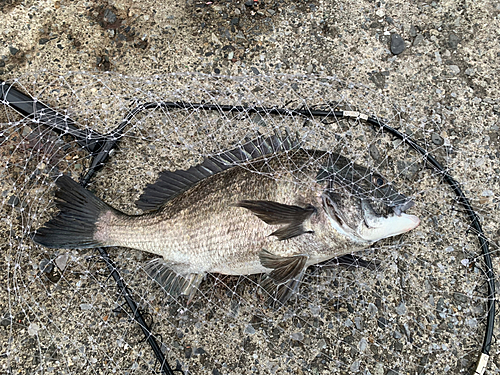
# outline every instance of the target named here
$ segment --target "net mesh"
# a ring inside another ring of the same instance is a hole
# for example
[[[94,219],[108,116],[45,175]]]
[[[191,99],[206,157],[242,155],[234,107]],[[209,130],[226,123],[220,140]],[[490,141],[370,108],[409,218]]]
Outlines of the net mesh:
[[[128,214],[141,214],[134,204],[148,184],[154,182],[162,170],[188,169],[205,158],[232,149],[259,135],[296,134],[305,148],[338,153],[385,176],[417,203],[410,211],[421,219],[421,225],[407,234],[383,240],[356,254],[370,266],[323,264],[309,267],[295,297],[278,309],[270,308],[259,284],[260,276],[208,274],[191,302],[168,295],[145,274],[145,265],[154,255],[124,248],[107,249],[171,365],[192,374],[309,373],[417,374],[426,373],[465,373],[474,365],[483,339],[487,295],[485,269],[477,240],[453,192],[442,182],[442,176],[426,166],[423,157],[379,128],[369,127],[361,118],[315,117],[250,111],[251,107],[335,111],[358,111],[379,118],[415,139],[459,180],[480,217],[494,258],[497,254],[495,210],[498,206],[498,179],[490,149],[479,150],[494,122],[492,109],[487,105],[430,108],[418,105],[418,94],[398,102],[366,87],[337,79],[296,76],[215,77],[198,74],[175,74],[142,78],[80,72],[62,75],[42,72],[21,76],[13,82],[17,88],[72,119],[78,128],[109,134],[135,106],[146,103],[176,102],[191,103],[184,108],[155,107],[133,114],[108,162],[94,177],[87,187],[110,205]],[[29,235],[57,213],[54,203],[55,178],[64,172],[76,180],[88,170],[91,160],[74,139],[16,113],[5,102],[0,109],[0,262],[4,275],[1,279],[0,317],[1,367],[5,372],[102,374],[159,372],[158,364],[108,270],[96,250],[53,250],[34,244]],[[246,107],[231,111],[199,109],[193,103]],[[466,120],[477,115],[474,128]]]

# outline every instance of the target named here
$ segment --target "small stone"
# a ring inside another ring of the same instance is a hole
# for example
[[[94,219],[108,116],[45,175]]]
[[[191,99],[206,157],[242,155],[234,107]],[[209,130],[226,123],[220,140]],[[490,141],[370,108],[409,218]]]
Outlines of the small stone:
[[[40,271],[44,273],[48,273],[50,274],[53,270],[54,266],[52,261],[48,259],[42,259],[40,262],[39,267]]]
[[[359,317],[355,317],[355,320],[354,318],[355,325],[358,330],[362,330],[363,328],[363,322],[361,318]]]
[[[112,24],[113,23],[117,20],[117,17],[111,9],[106,9],[103,14],[103,17],[104,21]]]
[[[240,20],[238,17],[233,17],[235,18],[232,18],[230,23],[233,25],[238,25]]]
[[[451,73],[454,74],[459,74],[460,72],[460,68],[456,65],[449,65],[448,67]]]
[[[378,326],[382,329],[385,329],[388,325],[388,320],[383,317],[379,317],[377,321]]]
[[[196,355],[202,355],[206,353],[208,353],[201,347],[200,347],[196,349],[194,353]]]
[[[256,75],[260,75],[260,71],[255,67],[251,67],[252,72]]]
[[[292,340],[298,341],[302,341],[304,338],[304,336],[302,332],[294,332],[296,333],[292,333],[291,336]]]
[[[465,303],[469,300],[468,299],[463,293],[455,292],[453,295],[454,298],[457,302],[461,303]]]
[[[401,36],[397,33],[393,33],[391,36],[390,47],[391,53],[395,54],[393,55],[398,55],[402,53],[405,49],[405,43]]]
[[[386,80],[385,75],[380,72],[372,72],[374,73],[369,73],[369,79],[375,84],[377,88],[384,89],[385,87],[385,82]]]
[[[400,302],[402,303],[396,307],[396,312],[400,315],[405,315],[407,311],[407,309],[404,302]]]
[[[245,329],[244,332],[245,333],[246,333],[250,335],[256,334],[254,333],[256,332],[254,328],[251,324],[248,324]]]
[[[375,144],[371,144],[369,147],[369,153],[370,155],[375,161],[380,162],[382,159],[379,151],[376,145]]]
[[[454,33],[450,33],[448,37],[448,47],[453,50],[457,49],[459,42],[460,44],[461,38]]]
[[[368,346],[368,342],[367,342],[366,338],[363,337],[359,342],[358,347],[360,351],[360,352],[364,352]]]
[[[478,319],[472,318],[470,319],[465,320],[465,325],[466,325],[471,328],[477,328],[478,325],[477,320]]]
[[[317,344],[317,348],[320,350],[326,348],[327,346],[326,341],[324,339],[320,339]]]
[[[7,203],[9,205],[13,207],[19,205],[20,201],[18,197],[14,195],[12,195],[9,199]]]
[[[415,27],[415,26],[412,25],[410,28],[410,29],[409,33],[411,37],[416,37],[417,35],[417,31]]]
[[[47,44],[45,43],[49,42],[49,39],[47,38],[40,38],[39,40],[39,44],[42,45]]]
[[[64,253],[56,258],[54,262],[55,262],[56,266],[62,271],[66,268],[69,257],[68,253]]]
[[[467,68],[464,73],[469,76],[470,76],[474,75],[475,71],[473,68]]]
[[[378,309],[375,304],[371,303],[369,303],[367,310],[371,318],[375,316],[378,311]]]
[[[491,197],[495,196],[495,193],[491,190],[487,189],[489,190],[484,190],[481,194],[481,196],[486,197]]]
[[[86,311],[90,310],[92,309],[92,305],[90,304],[80,304],[80,309]]]
[[[436,307],[436,311],[440,312],[439,313],[443,312],[444,308],[444,301],[443,297],[440,297],[437,303]]]
[[[435,144],[439,146],[443,145],[444,144],[444,140],[440,135],[436,133],[432,133],[431,136],[431,141]]]
[[[30,336],[34,336],[37,335],[40,328],[37,323],[31,323],[29,327],[28,328],[28,333]]]
[[[417,46],[421,43],[423,42],[424,38],[422,34],[417,34],[413,42],[413,46]]]
[[[254,0],[247,0],[244,4],[249,7],[253,6],[254,2]]]
[[[361,361],[357,360],[355,361],[351,364],[350,369],[351,373],[353,373],[359,371],[360,363],[360,362]]]
[[[402,333],[396,330],[393,333],[393,338],[397,340],[400,340],[398,339],[402,338]]]
[[[13,56],[17,54],[19,51],[20,50],[16,48],[11,46],[10,48],[9,46],[9,51]]]

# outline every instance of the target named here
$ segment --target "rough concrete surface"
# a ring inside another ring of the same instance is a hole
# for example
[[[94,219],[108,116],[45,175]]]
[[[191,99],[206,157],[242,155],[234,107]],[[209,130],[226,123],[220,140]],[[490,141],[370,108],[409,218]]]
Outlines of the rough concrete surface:
[[[59,110],[68,106],[70,115],[93,116],[86,126],[107,126],[107,116],[121,117],[135,95],[136,103],[163,100],[164,96],[187,101],[234,99],[234,104],[257,102],[272,105],[338,105],[383,117],[429,147],[458,180],[480,216],[487,237],[491,242],[494,271],[499,273],[498,246],[500,195],[500,94],[500,3],[493,1],[255,1],[176,2],[154,1],[23,1],[0,1],[0,80],[15,81]],[[368,259],[384,259],[378,270],[335,268],[307,276],[302,300],[275,312],[265,307],[254,276],[239,278],[211,276],[201,286],[204,295],[188,306],[184,300],[166,304],[163,295],[147,280],[142,268],[149,255],[117,249],[109,250],[158,334],[169,363],[193,374],[333,374],[471,374],[480,353],[485,321],[485,288],[478,245],[455,199],[440,178],[425,169],[424,162],[384,134],[360,130],[357,123],[339,122],[327,131],[321,122],[306,123],[248,116],[245,125],[263,133],[287,126],[293,130],[311,129],[309,141],[315,147],[341,144],[351,157],[363,150],[371,156],[361,160],[390,170],[389,174],[417,201],[416,212],[423,218],[421,227],[400,240],[383,242],[367,253]],[[18,128],[3,125],[18,120],[4,108],[0,114],[0,156],[9,161],[0,168],[1,221],[0,265],[6,276],[0,282],[0,373],[115,373],[142,374],[159,368],[129,313],[120,310],[121,299],[104,266],[92,250],[59,252],[44,250],[16,237],[16,228],[23,228],[21,206],[16,200],[20,186],[38,187],[20,178],[32,166],[14,159],[25,152],[13,135],[29,140],[33,130],[27,122]],[[193,116],[167,115],[167,123],[177,125],[169,149],[157,141],[164,136],[151,125],[163,120],[162,114],[139,118],[117,154],[122,156],[102,170],[91,186],[98,196],[129,213],[138,213],[132,203],[162,169],[185,168],[199,162],[204,155],[220,151],[247,134],[231,127],[238,118],[228,116],[222,125],[217,118],[198,113]],[[44,177],[46,164],[77,174],[89,164],[74,143],[64,155],[28,144],[30,155],[56,155],[38,168]],[[500,373],[499,343],[493,342],[486,374]],[[62,262],[63,277],[40,266],[45,258]],[[29,217],[36,227],[50,217],[51,209]],[[47,209],[49,197],[37,190],[38,205]],[[204,123],[195,130],[181,124]],[[496,319],[495,335],[499,334],[500,321]],[[43,141],[61,142],[62,137]],[[468,259],[477,259],[477,268]]]

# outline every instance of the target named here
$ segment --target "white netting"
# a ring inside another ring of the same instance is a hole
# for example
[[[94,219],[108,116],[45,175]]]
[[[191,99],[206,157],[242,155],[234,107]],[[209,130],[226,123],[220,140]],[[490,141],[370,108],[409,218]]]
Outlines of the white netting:
[[[144,265],[153,255],[123,248],[107,249],[171,364],[193,374],[306,373],[318,374],[345,373],[381,374],[462,373],[474,365],[483,339],[487,295],[485,269],[478,242],[453,192],[432,169],[426,168],[423,157],[380,129],[374,129],[359,119],[326,118],[244,111],[214,111],[189,108],[181,109],[158,108],[145,110],[132,117],[108,163],[93,178],[88,187],[108,204],[129,214],[142,213],[134,204],[148,183],[153,183],[162,170],[186,169],[201,162],[203,158],[231,149],[258,135],[296,133],[307,149],[334,151],[387,177],[401,192],[416,201],[411,213],[420,217],[421,225],[407,234],[383,240],[358,254],[372,267],[309,267],[297,295],[278,310],[270,309],[258,284],[259,276],[227,276],[211,273],[202,283],[192,302],[170,298],[145,274]],[[2,354],[2,371],[37,373],[147,373],[160,370],[152,351],[134,320],[99,254],[94,249],[58,251],[35,245],[28,234],[55,215],[53,178],[63,173],[78,179],[91,166],[89,157],[70,135],[63,136],[14,112],[4,103],[0,115],[0,211],[0,262],[4,274],[0,301]],[[498,178],[488,174],[490,159],[473,151],[474,136],[461,140],[464,125],[459,118],[466,109],[459,106],[434,113],[414,100],[395,102],[363,86],[328,78],[323,79],[291,76],[241,78],[183,74],[143,78],[134,78],[112,74],[72,73],[62,76],[42,72],[18,78],[14,86],[71,118],[79,129],[91,129],[102,134],[112,131],[135,106],[146,103],[174,102],[327,111],[357,111],[378,117],[417,140],[458,179],[480,215],[488,239],[498,229],[491,212],[497,205]],[[487,114],[474,131],[479,134],[490,126]],[[453,113],[454,127],[445,122],[446,113]],[[493,256],[497,256],[497,246],[491,243]]]

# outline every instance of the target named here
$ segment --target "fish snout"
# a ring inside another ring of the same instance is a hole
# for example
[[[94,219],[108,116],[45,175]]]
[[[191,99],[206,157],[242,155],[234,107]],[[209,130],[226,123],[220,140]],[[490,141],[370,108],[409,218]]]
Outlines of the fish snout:
[[[400,216],[409,209],[415,205],[415,202],[411,199],[405,197],[405,201],[401,203],[398,203],[390,205],[392,208],[395,215]]]

